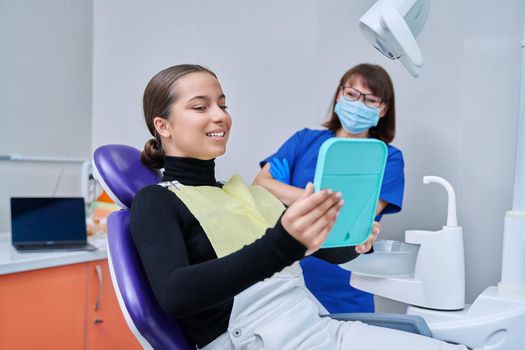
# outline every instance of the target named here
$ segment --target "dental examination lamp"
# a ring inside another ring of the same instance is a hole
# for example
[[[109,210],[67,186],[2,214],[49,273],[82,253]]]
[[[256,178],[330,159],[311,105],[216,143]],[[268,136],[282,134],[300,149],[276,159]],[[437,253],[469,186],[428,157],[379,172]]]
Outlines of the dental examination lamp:
[[[380,52],[388,58],[393,60],[399,59],[409,72],[415,77],[419,77],[423,62],[423,57],[417,44],[415,38],[421,31],[428,16],[429,8],[429,0],[379,0],[359,19],[359,26],[366,39]]]
[[[495,286],[488,286],[470,305],[464,303],[465,288],[463,230],[457,223],[455,192],[451,185],[444,179],[434,176],[424,176],[424,184],[434,183],[442,186],[449,196],[447,222],[439,231],[409,230],[405,231],[405,242],[391,241],[375,241],[374,254],[362,255],[340,267],[352,271],[350,284],[357,288],[381,296],[408,304],[407,314],[423,316],[434,337],[443,340],[463,344],[473,349],[510,350],[525,350],[525,51],[525,22],[522,39],[521,78],[512,210],[505,212],[504,224],[501,281]],[[359,24],[365,36],[380,52],[393,59],[399,58],[410,73],[417,77],[424,62],[414,38],[423,26],[428,14],[429,0],[378,0],[362,17]]]

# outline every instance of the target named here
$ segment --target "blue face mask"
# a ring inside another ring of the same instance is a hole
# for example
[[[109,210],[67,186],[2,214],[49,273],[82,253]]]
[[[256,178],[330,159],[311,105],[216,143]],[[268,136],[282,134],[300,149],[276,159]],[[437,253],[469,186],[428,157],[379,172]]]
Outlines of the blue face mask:
[[[362,101],[352,101],[342,96],[336,104],[334,110],[338,117],[344,129],[351,134],[359,134],[378,124],[379,118],[379,108],[374,108],[366,106]]]

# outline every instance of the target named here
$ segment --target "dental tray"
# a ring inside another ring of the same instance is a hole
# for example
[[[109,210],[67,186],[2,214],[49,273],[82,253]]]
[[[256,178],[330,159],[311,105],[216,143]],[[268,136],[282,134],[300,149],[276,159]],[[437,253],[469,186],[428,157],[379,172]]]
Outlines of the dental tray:
[[[328,188],[342,193],[344,204],[334,225],[322,247],[327,248],[359,245],[367,240],[370,234],[376,213],[376,208],[379,197],[387,155],[387,147],[383,142],[375,139],[363,139],[331,138],[324,142],[320,149],[314,179],[314,187],[316,191]]]
[[[391,240],[377,240],[374,244],[374,254],[362,254],[356,258],[346,263],[338,265],[344,269],[362,275],[374,277],[412,277],[414,274],[415,266],[420,245]]]

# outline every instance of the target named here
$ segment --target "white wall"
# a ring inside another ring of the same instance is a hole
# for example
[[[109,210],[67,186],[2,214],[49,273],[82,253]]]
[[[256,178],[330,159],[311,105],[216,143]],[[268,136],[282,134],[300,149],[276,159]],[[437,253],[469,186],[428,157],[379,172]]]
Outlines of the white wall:
[[[85,0],[0,0],[0,104],[2,108],[0,119],[0,155],[15,154],[26,157],[31,156],[88,159],[90,155],[91,137],[91,125],[92,37],[93,3]],[[80,196],[80,164],[42,163],[0,161],[0,232],[10,231],[9,196]]]
[[[471,302],[487,285],[494,285],[500,279],[503,214],[511,207],[520,70],[519,64],[522,21],[525,15],[525,3],[519,0],[495,1],[488,0],[432,1],[429,19],[418,40],[425,59],[423,74],[419,79],[412,78],[399,63],[389,61],[373,49],[358,32],[357,20],[374,1],[370,0],[352,1],[291,0],[269,2],[232,0],[187,2],[183,1],[98,1],[94,4],[94,56],[93,147],[106,143],[125,143],[141,147],[149,136],[142,118],[141,97],[146,83],[156,72],[171,65],[189,62],[203,64],[214,70],[220,77],[234,123],[227,155],[218,160],[217,174],[220,179],[227,179],[233,172],[239,172],[249,182],[256,173],[258,161],[275,150],[294,131],[305,126],[316,127],[325,119],[330,98],[341,74],[347,69],[360,62],[380,63],[390,72],[396,88],[398,128],[395,144],[404,151],[406,163],[406,188],[404,208],[401,214],[384,217],[382,238],[401,239],[405,229],[437,229],[445,223],[446,193],[437,186],[422,186],[422,176],[431,174],[446,177],[457,190],[459,222],[464,228],[467,265],[467,301]],[[395,310],[401,306],[382,302],[382,308]],[[447,247],[443,247],[443,259],[446,259]]]

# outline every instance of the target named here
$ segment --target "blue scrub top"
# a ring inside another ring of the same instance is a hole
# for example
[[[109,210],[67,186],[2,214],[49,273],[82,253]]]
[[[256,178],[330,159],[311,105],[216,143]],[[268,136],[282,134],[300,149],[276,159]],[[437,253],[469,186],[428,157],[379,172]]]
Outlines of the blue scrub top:
[[[301,264],[306,285],[312,293],[330,313],[365,312],[374,312],[374,302],[372,294],[359,290],[349,285],[350,277],[350,272],[320,259],[313,257],[308,257],[301,260]],[[324,141],[335,136],[335,132],[330,130],[313,130],[306,128],[297,132],[284,143],[275,154],[268,157],[260,163],[261,168],[274,157],[281,159],[286,158],[290,167],[290,184],[296,187],[304,188],[308,182],[313,182],[319,150]],[[404,186],[404,162],[401,150],[387,144],[388,154],[380,195],[380,199],[389,203],[382,213],[375,218],[380,221],[383,214],[400,212],[402,205]]]

